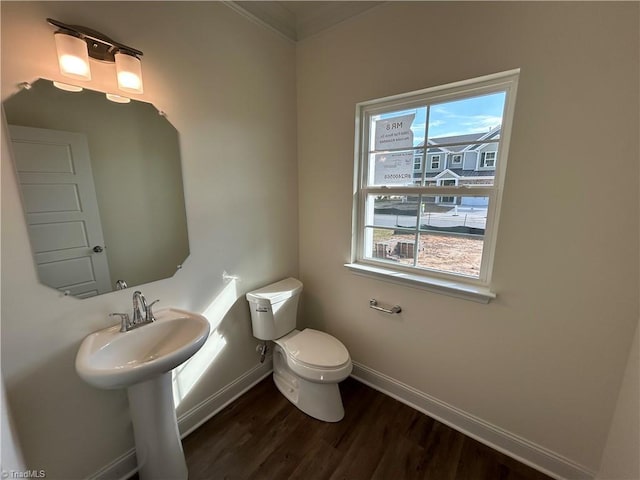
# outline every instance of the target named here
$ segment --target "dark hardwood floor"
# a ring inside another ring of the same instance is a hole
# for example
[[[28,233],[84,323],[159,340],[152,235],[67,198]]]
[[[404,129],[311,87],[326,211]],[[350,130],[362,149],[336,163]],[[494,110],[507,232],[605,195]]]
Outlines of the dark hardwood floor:
[[[340,385],[346,414],[342,421],[334,424],[324,423],[307,416],[292,405],[277,391],[272,378],[268,377],[183,440],[190,480],[255,479],[275,480],[288,479],[408,480],[415,479],[444,480],[551,480],[547,476],[487,447],[385,395],[349,378]]]

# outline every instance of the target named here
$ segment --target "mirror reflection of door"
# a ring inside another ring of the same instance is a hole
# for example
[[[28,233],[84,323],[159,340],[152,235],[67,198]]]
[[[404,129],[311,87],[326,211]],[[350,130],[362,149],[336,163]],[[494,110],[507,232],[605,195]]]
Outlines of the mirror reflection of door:
[[[111,291],[108,263],[99,213],[87,139],[85,133],[78,133],[10,125],[9,128],[17,171],[21,187],[27,222],[39,277],[43,283],[81,298],[85,298]]]

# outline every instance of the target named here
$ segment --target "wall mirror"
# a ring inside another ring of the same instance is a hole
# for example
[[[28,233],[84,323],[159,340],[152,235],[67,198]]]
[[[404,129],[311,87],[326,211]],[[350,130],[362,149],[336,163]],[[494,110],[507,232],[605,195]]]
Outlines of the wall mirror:
[[[130,287],[173,276],[189,254],[189,247],[183,187],[178,132],[151,104],[134,100],[123,104],[109,101],[104,93],[88,90],[70,92],[57,89],[50,80],[40,79],[6,100],[3,105],[9,129],[13,156],[21,192],[33,255],[40,280],[43,284],[80,298],[85,298],[113,291],[120,280]]]

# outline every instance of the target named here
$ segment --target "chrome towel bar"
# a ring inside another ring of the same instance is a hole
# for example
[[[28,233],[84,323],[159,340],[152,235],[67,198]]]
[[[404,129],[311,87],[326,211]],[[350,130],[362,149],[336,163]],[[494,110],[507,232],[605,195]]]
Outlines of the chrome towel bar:
[[[392,305],[394,306],[380,304],[376,299],[370,299],[369,304],[370,308],[386,313],[392,314],[396,314],[402,311],[401,307],[398,305]]]

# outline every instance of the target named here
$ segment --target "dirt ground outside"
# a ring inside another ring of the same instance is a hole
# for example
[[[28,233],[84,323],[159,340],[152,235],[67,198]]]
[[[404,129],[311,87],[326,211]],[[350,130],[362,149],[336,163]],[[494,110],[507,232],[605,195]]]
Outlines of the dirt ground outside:
[[[483,237],[434,233],[421,233],[419,239],[417,266],[447,272],[467,275],[477,278],[479,277],[483,246]],[[414,259],[414,248],[415,236],[411,234],[397,234],[389,230],[374,230],[374,250],[371,257],[400,262],[402,264],[413,265]]]

